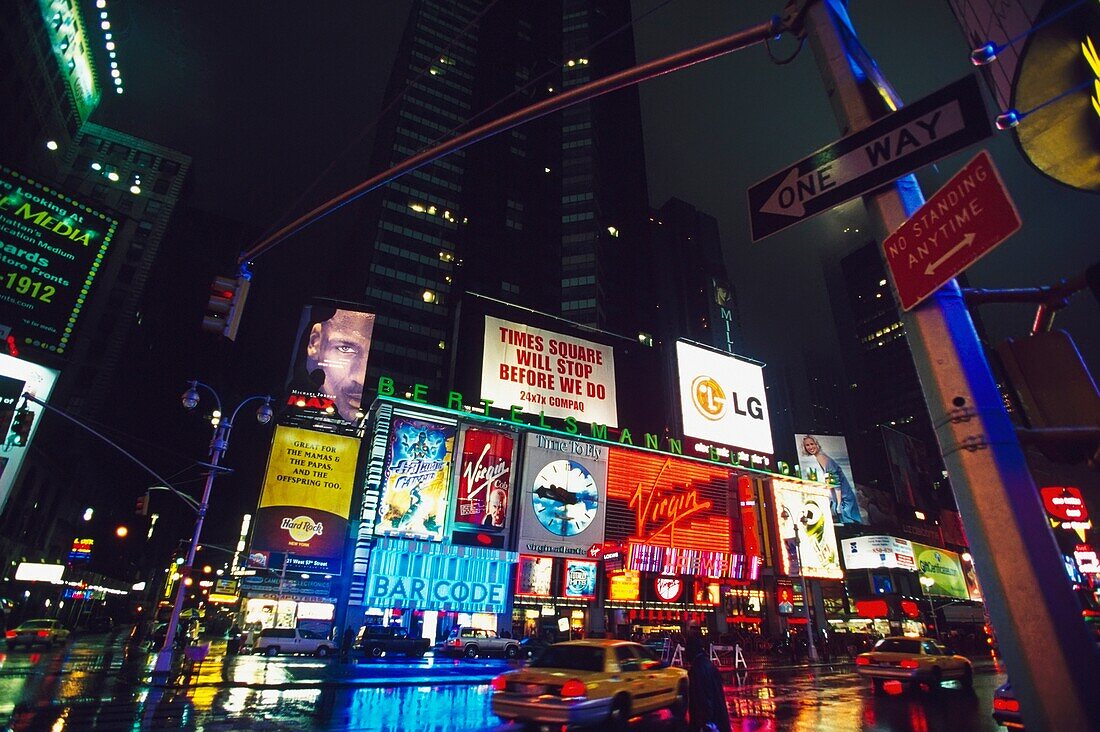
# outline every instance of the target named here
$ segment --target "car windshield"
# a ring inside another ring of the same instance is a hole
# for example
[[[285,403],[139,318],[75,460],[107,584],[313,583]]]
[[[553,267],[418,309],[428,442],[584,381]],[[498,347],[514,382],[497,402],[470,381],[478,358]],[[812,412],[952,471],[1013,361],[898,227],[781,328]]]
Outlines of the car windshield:
[[[604,671],[605,652],[602,647],[575,645],[554,645],[547,648],[531,663],[529,667],[546,668],[557,668],[582,671],[599,672]]]
[[[898,653],[920,654],[920,642],[915,640],[886,638],[878,641],[873,649],[877,652]]]
[[[51,620],[33,620],[23,623],[21,627],[30,629],[43,628],[52,628],[55,622]]]

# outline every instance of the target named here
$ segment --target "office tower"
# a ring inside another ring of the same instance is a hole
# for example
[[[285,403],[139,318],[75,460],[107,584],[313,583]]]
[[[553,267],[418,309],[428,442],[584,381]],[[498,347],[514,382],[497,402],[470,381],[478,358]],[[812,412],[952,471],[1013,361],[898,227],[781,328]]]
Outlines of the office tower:
[[[631,88],[542,118],[485,140],[402,177],[368,198],[360,233],[348,245],[340,296],[365,302],[377,312],[367,385],[384,373],[405,384],[443,385],[447,379],[455,311],[467,290],[606,330],[631,333],[649,311],[639,301],[651,296],[646,227],[647,202],[637,92]],[[620,0],[572,0],[523,4],[443,3],[421,0],[413,6],[386,96],[396,101],[379,125],[371,169],[381,170],[455,134],[531,103],[634,64],[629,4]]]

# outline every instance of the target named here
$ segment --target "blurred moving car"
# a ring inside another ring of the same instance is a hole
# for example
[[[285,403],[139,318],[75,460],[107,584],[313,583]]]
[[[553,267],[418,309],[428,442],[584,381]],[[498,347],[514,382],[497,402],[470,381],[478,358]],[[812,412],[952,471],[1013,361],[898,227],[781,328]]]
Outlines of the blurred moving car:
[[[887,637],[878,641],[872,651],[860,654],[856,658],[856,669],[859,674],[871,678],[874,692],[882,692],[885,680],[896,680],[908,683],[915,687],[922,683],[928,684],[932,690],[938,689],[943,680],[957,679],[965,689],[971,689],[973,685],[973,670],[970,660],[965,657],[953,654],[934,640],[929,638]]]
[[[5,632],[7,650],[13,650],[18,644],[23,644],[29,647],[36,645],[44,645],[48,647],[63,643],[69,638],[69,631],[59,621],[52,619],[32,619],[25,622],[13,629]]]
[[[504,720],[538,724],[571,725],[597,725],[604,730],[624,730],[631,716],[670,707],[676,717],[683,718],[687,710],[688,681],[685,669],[670,667],[657,660],[645,646],[632,642],[602,639],[592,639],[558,643],[548,647],[524,669],[506,672],[492,680],[492,712]]]
[[[535,637],[527,637],[519,641],[520,649],[519,658],[535,659],[540,653],[552,644],[539,638]]]
[[[1024,727],[1020,711],[1020,705],[1012,690],[1010,681],[1006,681],[994,691],[993,700],[993,719],[1000,725],[1015,729],[1023,729]]]
[[[87,631],[91,633],[107,633],[112,632],[115,628],[115,624],[114,619],[110,616],[101,616],[90,619],[87,623]]]
[[[281,653],[290,654],[307,654],[319,657],[326,657],[332,655],[336,649],[335,643],[323,635],[312,631],[296,628],[268,628],[261,631],[253,647],[253,653],[261,653],[268,656],[275,656]]]
[[[426,638],[410,638],[403,628],[379,626],[362,626],[358,632],[355,643],[355,647],[364,651],[372,658],[380,658],[384,654],[390,655],[403,654],[408,657],[421,657],[431,648],[431,641]]]
[[[474,658],[487,655],[499,654],[509,658],[517,658],[520,653],[520,643],[516,639],[500,637],[495,630],[482,629],[463,626],[456,626],[451,629],[447,639],[443,642],[442,651],[445,655],[465,656],[467,658]]]

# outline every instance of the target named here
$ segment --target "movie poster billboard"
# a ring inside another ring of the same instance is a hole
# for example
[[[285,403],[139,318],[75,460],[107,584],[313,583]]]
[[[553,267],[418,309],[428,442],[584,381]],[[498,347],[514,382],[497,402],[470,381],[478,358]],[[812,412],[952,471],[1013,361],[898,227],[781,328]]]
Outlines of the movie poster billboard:
[[[456,434],[456,425],[438,423],[407,416],[395,416],[389,438],[388,457],[383,474],[379,516],[375,531],[377,535],[442,541],[448,513],[448,500]]]
[[[686,442],[697,456],[710,457],[712,450],[722,459],[737,457],[740,463],[748,467],[769,467],[774,453],[762,365],[733,355],[683,341],[676,341],[676,353],[682,423]]]
[[[360,442],[353,438],[278,425],[274,434],[255,523],[249,562],[277,565],[269,568],[281,569],[284,562],[288,570],[340,574]],[[275,552],[283,556],[278,561],[269,559]]]
[[[16,343],[60,354],[66,352],[82,310],[118,227],[117,221],[50,188],[41,185],[10,169],[0,166],[0,326],[7,326]]]
[[[886,427],[881,427],[892,480],[899,505],[917,509],[931,516],[938,516],[933,499],[933,464],[925,444],[899,431]]]
[[[931,585],[925,588],[925,594],[951,597],[961,599],[969,599],[970,595],[960,559],[957,553],[941,548],[927,545],[912,541],[913,548],[919,574],[923,578],[927,577],[932,581]]]
[[[519,555],[517,572],[516,589],[516,594],[524,596],[549,597],[552,593],[552,583],[555,558],[549,557]]]
[[[832,518],[829,508],[829,492],[824,485],[796,482],[773,478],[772,485],[780,545],[780,551],[783,572],[790,577],[802,576],[814,578],[843,578],[843,572],[841,568]]]
[[[516,440],[514,434],[466,426],[462,431],[454,509],[452,539],[458,543],[484,546],[503,547],[512,506],[512,470]]]
[[[22,463],[44,414],[44,409],[33,402],[27,402],[26,407],[34,416],[25,446],[15,444],[15,436],[11,431],[14,414],[22,403],[21,395],[26,392],[47,403],[60,372],[11,356],[0,354],[0,432],[4,437],[3,448],[0,452],[0,511],[4,507]]]
[[[287,398],[279,420],[280,424],[351,436],[355,436],[366,410],[362,402],[375,315],[346,305],[319,301],[303,308],[288,379]]]
[[[594,599],[596,595],[597,572],[598,562],[571,558],[563,560],[564,567],[563,578],[563,595],[569,598]]]
[[[868,524],[866,508],[860,505],[859,495],[853,479],[846,441],[843,436],[797,433],[795,438],[800,474],[803,480],[825,484],[830,491],[830,510],[834,524]]]
[[[482,398],[506,409],[516,405],[527,412],[558,418],[573,417],[579,422],[618,426],[617,417],[614,350],[609,346],[486,315],[481,388]]]
[[[570,557],[587,557],[593,546],[604,543],[608,447],[539,433],[528,433],[520,501],[519,552]]]

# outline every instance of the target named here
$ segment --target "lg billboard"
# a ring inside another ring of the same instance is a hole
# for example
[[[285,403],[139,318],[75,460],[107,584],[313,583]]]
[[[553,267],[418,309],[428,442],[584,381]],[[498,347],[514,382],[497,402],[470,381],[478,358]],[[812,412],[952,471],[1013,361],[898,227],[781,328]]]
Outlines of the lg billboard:
[[[764,383],[762,365],[728,354],[679,340],[676,344],[676,353],[680,403],[684,434],[693,454],[708,454],[713,448],[723,459],[732,451],[741,457],[741,462],[755,466],[769,466],[774,451]]]

